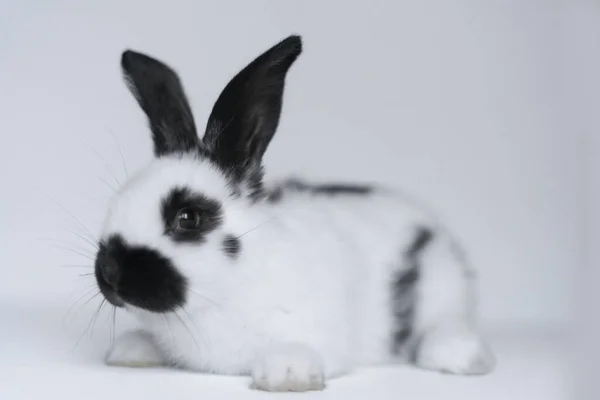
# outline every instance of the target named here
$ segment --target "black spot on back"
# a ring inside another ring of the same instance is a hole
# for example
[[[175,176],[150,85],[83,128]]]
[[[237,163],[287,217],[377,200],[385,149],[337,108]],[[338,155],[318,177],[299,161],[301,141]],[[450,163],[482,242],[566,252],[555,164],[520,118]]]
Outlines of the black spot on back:
[[[337,183],[311,184],[295,179],[290,179],[271,189],[266,196],[267,200],[274,203],[281,201],[284,197],[286,193],[293,192],[304,192],[319,196],[341,196],[345,195],[352,196],[366,196],[370,194],[374,191],[374,187],[369,185],[361,184]]]
[[[370,194],[373,190],[373,188],[369,186],[354,185],[344,184],[324,184],[311,187],[311,191],[316,194],[331,195],[331,196],[344,194],[349,195],[366,195]]]
[[[411,338],[413,332],[415,303],[416,299],[416,285],[420,277],[421,256],[429,243],[433,238],[433,232],[429,229],[424,227],[420,227],[415,235],[414,239],[404,252],[403,269],[394,277],[392,290],[393,316],[397,325],[392,336],[393,352],[399,355],[407,341]]]
[[[429,228],[420,227],[418,230],[416,235],[412,243],[407,250],[406,253],[408,257],[417,257],[419,254],[430,241],[433,237],[433,233]]]

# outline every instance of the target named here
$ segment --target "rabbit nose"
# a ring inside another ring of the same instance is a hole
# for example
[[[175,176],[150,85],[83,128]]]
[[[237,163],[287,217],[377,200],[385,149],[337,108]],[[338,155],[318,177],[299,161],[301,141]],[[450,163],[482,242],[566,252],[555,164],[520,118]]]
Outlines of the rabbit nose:
[[[119,282],[121,275],[119,268],[116,262],[112,260],[106,260],[101,266],[101,274],[103,278],[108,284],[114,288],[116,288]]]

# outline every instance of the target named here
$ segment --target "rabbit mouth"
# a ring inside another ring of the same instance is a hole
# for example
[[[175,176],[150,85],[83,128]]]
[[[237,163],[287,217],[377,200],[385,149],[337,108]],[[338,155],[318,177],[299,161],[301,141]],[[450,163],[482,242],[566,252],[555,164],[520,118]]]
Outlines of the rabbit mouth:
[[[108,302],[120,308],[128,305],[158,313],[169,312],[185,304],[187,289],[187,281],[184,276],[180,274],[169,259],[156,250],[143,246],[129,246],[120,235],[113,235],[101,243],[96,258],[95,273],[98,287]]]

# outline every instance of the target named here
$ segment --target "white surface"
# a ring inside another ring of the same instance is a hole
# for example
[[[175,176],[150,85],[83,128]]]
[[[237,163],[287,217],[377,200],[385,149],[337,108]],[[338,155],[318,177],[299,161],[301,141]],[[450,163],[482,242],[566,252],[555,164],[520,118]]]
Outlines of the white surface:
[[[110,190],[104,180],[115,186],[104,162],[122,179],[124,172],[114,134],[131,171],[150,158],[151,145],[144,117],[122,83],[118,66],[120,52],[128,46],[165,59],[179,70],[188,89],[199,126],[203,125],[217,94],[232,75],[260,52],[292,32],[304,34],[305,53],[291,71],[280,130],[266,156],[270,177],[296,172],[320,178],[375,180],[405,189],[429,201],[464,240],[481,275],[482,313],[489,324],[563,323],[569,314],[568,286],[577,249],[575,238],[576,139],[564,129],[557,83],[560,79],[559,27],[565,3],[558,1],[417,1],[321,2],[287,1],[218,2],[137,0],[69,1],[4,0],[0,5],[1,42],[0,83],[0,117],[4,137],[10,137],[10,145],[0,146],[1,185],[10,195],[0,197],[0,291],[15,293],[67,292],[73,285],[59,265],[86,261],[71,252],[54,249],[46,239],[79,240],[63,228],[75,225],[48,197],[53,198],[83,221],[93,233],[98,230]]]
[[[211,376],[172,370],[154,369],[128,369],[103,366],[102,359],[111,334],[110,323],[111,314],[106,307],[98,319],[91,338],[87,333],[75,348],[78,339],[87,326],[95,307],[88,305],[73,318],[73,311],[64,319],[69,302],[53,301],[25,303],[13,300],[0,302],[0,321],[2,339],[0,346],[0,400],[15,400],[54,397],[65,399],[122,399],[129,398],[155,400],[164,399],[227,399],[232,398],[255,399],[281,396],[249,390],[250,378]],[[500,333],[493,335],[499,358],[499,367],[494,374],[483,377],[459,377],[417,370],[407,366],[371,368],[358,371],[349,376],[330,381],[325,391],[300,395],[305,399],[396,399],[419,400],[452,399],[471,400],[566,400],[570,381],[566,369],[567,353],[565,338],[551,331]],[[118,332],[125,328],[129,323],[124,315],[119,315],[117,322]]]

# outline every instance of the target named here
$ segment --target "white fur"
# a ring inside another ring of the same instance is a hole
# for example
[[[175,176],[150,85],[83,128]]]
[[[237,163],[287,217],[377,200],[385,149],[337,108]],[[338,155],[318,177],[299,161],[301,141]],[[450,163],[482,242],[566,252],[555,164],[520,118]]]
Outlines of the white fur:
[[[425,369],[438,370],[442,372],[471,375],[482,374],[492,370],[495,365],[495,360],[489,347],[478,337],[474,328],[466,325],[460,321],[453,321],[437,325],[425,333],[421,340],[416,357],[417,365]]]
[[[321,375],[328,378],[349,372],[355,367],[398,361],[391,355],[393,324],[391,297],[393,278],[404,268],[402,254],[414,238],[416,227],[425,223],[435,231],[434,240],[424,250],[418,286],[413,344],[417,347],[417,363],[425,368],[456,373],[487,373],[494,367],[493,355],[476,331],[472,278],[452,239],[424,213],[402,201],[396,194],[382,191],[368,196],[315,196],[305,192],[286,193],[278,203],[261,202],[253,204],[248,198],[231,196],[226,178],[206,161],[191,156],[160,158],[124,186],[112,203],[102,237],[119,233],[130,243],[153,247],[169,257],[191,284],[187,302],[183,309],[161,315],[128,306],[167,361],[194,370],[230,374],[251,374],[256,388],[267,390],[305,390],[323,388]],[[224,215],[223,224],[200,245],[176,244],[164,236],[160,210],[161,199],[176,185],[184,185],[222,203]],[[121,365],[146,363],[149,355],[131,350],[118,341],[110,356]],[[240,236],[242,250],[236,260],[227,257],[220,247],[226,234]]]

